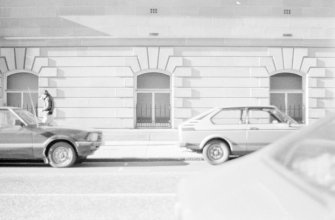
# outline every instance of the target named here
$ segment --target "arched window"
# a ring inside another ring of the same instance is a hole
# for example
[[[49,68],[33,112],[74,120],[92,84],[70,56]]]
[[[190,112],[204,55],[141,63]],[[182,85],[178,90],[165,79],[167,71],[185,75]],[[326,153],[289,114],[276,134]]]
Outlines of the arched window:
[[[137,88],[140,89],[169,89],[170,87],[170,77],[167,75],[159,73],[148,73],[140,75],[137,78]]]
[[[304,118],[304,114],[303,91],[303,81],[301,76],[295,74],[289,73],[280,73],[270,77],[270,101],[271,105],[275,105],[284,112],[299,122],[303,122]]]
[[[15,73],[8,76],[7,75],[6,94],[7,106],[11,106],[23,108],[28,110],[34,113],[33,107],[36,109],[38,100],[38,77],[31,73],[27,73],[21,72],[19,73]],[[32,106],[32,102],[33,104],[34,106]]]
[[[170,118],[170,76],[162,73],[150,72],[143,74],[137,76],[137,93],[136,116],[136,127],[140,128],[143,127],[171,127]]]

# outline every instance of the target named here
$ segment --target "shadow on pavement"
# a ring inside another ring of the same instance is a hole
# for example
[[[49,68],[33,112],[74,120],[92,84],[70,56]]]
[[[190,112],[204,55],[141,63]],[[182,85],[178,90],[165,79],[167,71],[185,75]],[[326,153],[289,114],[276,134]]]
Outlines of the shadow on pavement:
[[[88,159],[80,163],[76,163],[72,168],[105,167],[143,167],[172,166],[185,166],[190,164],[184,159],[162,158],[117,158],[113,159],[109,158],[102,158],[100,159]],[[46,164],[42,161],[36,160],[0,160],[0,167],[44,167],[48,167],[52,168],[50,165]]]
[[[48,167],[49,165],[44,163],[42,160],[0,160],[0,167]]]
[[[125,158],[119,159],[115,158],[115,159],[108,158],[104,159],[100,159],[89,159],[85,160],[82,164],[78,164],[75,166],[80,167],[132,167],[151,167],[162,166],[185,166],[190,164],[183,159],[159,158]]]

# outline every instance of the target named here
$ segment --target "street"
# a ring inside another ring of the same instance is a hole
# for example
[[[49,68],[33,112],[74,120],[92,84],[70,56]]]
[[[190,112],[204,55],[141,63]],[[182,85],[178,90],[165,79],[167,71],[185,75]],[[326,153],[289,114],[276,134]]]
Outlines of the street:
[[[170,219],[175,219],[174,207],[176,199],[176,189],[179,182],[182,178],[197,173],[201,170],[212,169],[205,161],[161,160],[134,160],[130,161],[113,159],[108,160],[88,159],[87,161],[72,168],[56,169],[42,163],[8,163],[0,162],[0,219],[16,219],[117,219],[157,220]]]

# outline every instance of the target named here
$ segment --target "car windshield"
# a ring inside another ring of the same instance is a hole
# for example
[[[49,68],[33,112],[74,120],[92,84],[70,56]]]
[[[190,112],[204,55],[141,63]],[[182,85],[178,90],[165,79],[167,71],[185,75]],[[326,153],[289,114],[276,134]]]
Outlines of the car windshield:
[[[314,185],[322,188],[335,194],[335,120],[335,114],[331,117],[323,120],[310,128],[292,141],[284,142],[283,146],[276,150],[274,156],[276,160],[290,171],[301,177],[301,178]]]
[[[34,125],[41,122],[39,120],[36,116],[35,118],[34,115],[30,112],[22,109],[13,109],[14,112],[23,120],[29,125]]]
[[[269,110],[277,119],[278,120],[281,122],[286,123],[297,123],[296,121],[289,116],[285,114],[278,109],[269,109]]]

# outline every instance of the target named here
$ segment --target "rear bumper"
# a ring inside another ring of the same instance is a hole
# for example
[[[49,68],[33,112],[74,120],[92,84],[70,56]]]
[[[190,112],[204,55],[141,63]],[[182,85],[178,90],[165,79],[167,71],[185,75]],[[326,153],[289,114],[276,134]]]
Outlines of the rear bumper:
[[[102,143],[100,142],[76,142],[76,146],[78,155],[80,157],[85,157],[94,153],[100,147]]]

